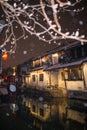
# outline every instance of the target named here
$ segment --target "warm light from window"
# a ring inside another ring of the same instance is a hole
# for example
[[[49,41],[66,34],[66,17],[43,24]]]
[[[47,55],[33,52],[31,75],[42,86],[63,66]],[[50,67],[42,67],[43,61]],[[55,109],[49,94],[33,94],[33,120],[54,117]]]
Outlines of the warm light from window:
[[[16,74],[16,67],[13,67],[13,76],[17,75]]]
[[[54,53],[56,54],[52,54],[53,57],[58,57],[58,53]]]

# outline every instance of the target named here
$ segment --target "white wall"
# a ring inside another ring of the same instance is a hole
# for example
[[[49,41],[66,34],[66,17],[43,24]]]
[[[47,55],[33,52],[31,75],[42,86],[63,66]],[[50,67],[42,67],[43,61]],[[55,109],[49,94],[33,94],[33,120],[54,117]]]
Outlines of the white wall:
[[[40,89],[45,88],[48,86],[53,85],[54,85],[54,86],[58,84],[58,88],[62,89],[73,90],[84,90],[84,81],[83,80],[73,81],[75,80],[71,81],[67,81],[69,80],[64,81],[64,79],[62,77],[61,72],[64,70],[62,69],[59,70],[57,71],[58,70],[54,71],[46,71],[40,70],[34,71],[30,73],[30,86],[34,86],[38,88],[39,86]],[[82,66],[83,68],[84,75],[86,84],[86,88],[87,86],[87,63]],[[39,81],[39,74],[44,74],[44,80],[43,81]],[[32,75],[36,75],[36,80],[34,83],[32,80]]]
[[[59,70],[58,75],[58,85],[60,89],[65,89],[65,82],[62,78],[62,74],[61,76],[62,70]]]
[[[53,86],[58,85],[58,72],[56,71],[51,71],[50,74],[51,85],[55,85]]]
[[[67,81],[66,83],[68,91],[69,90],[83,90],[84,89],[84,85],[83,81]]]
[[[87,89],[87,63],[84,63],[83,66],[83,70],[85,82],[86,86],[85,86]]]
[[[34,71],[30,73],[30,86],[35,86],[37,89],[39,86],[39,89],[45,88],[49,83],[49,76],[48,72],[46,72],[42,70],[36,70],[38,71]],[[43,81],[39,81],[39,75],[42,74],[43,74]],[[32,80],[32,75],[35,75],[36,79],[35,82]]]
[[[80,80],[74,81],[75,80],[70,81],[66,80],[65,82],[62,78],[61,72],[64,70],[61,69],[58,74],[60,74],[58,76],[58,80],[59,88],[63,89],[72,90],[83,90],[84,88],[84,84],[83,80],[82,80],[78,81]]]

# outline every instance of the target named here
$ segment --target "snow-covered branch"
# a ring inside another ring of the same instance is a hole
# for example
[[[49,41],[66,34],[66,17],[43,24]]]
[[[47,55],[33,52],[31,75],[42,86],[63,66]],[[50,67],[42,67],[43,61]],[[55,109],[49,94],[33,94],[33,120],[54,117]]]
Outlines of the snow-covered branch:
[[[0,32],[1,34],[3,29],[4,31],[4,41],[0,47],[3,51],[6,51],[10,53],[15,53],[15,52],[17,45],[17,41],[21,39],[21,38],[25,39],[28,38],[28,33],[32,35],[34,35],[38,37],[39,39],[49,43],[53,42],[57,42],[60,39],[72,39],[80,41],[82,43],[87,42],[87,40],[85,34],[81,34],[80,29],[77,28],[77,29],[72,32],[67,28],[67,30],[66,32],[63,28],[63,24],[61,24],[62,18],[60,21],[60,17],[62,13],[67,12],[73,12],[74,14],[76,13],[84,10],[84,7],[75,9],[76,5],[83,1],[81,0],[74,0],[73,4],[72,1],[65,0],[65,2],[63,2],[60,0],[39,0],[39,2],[38,4],[31,4],[28,2],[24,2],[24,0],[0,0],[0,3],[2,14],[0,18]],[[7,50],[6,45],[7,47],[9,43],[10,49],[11,50]],[[80,22],[81,23],[83,24],[84,23]],[[33,3],[33,1],[31,2]]]

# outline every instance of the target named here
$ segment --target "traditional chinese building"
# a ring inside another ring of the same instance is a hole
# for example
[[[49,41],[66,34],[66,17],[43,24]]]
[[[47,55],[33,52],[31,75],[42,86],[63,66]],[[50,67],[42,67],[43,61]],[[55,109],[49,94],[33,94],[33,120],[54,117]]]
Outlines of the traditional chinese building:
[[[87,75],[87,44],[81,45],[81,43],[77,42],[75,42],[68,45],[62,47],[56,48],[48,52],[41,56],[34,59],[33,58],[32,64],[32,68],[30,71],[29,78],[29,82],[28,86],[29,86],[36,89],[41,90],[45,90],[51,92],[52,95],[55,96],[64,96],[69,92],[71,92],[71,95],[73,91],[78,92],[84,91],[85,92],[87,88],[87,79],[86,81]]]

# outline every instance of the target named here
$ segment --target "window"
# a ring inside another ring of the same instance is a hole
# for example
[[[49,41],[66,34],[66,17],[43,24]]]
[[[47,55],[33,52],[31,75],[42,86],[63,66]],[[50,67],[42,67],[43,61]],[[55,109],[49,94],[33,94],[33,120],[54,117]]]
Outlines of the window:
[[[57,64],[58,62],[58,53],[54,53],[53,55],[52,53],[52,58],[53,64]]]
[[[52,63],[52,59],[50,55],[43,57],[42,60],[42,65],[51,65]]]
[[[68,71],[64,70],[64,76],[65,80],[82,80],[82,69],[79,67],[75,67],[77,68],[71,68],[66,70]]]
[[[44,76],[45,75],[41,74],[39,76],[39,81],[43,81],[44,80]]]
[[[35,81],[35,75],[32,75],[32,81],[36,82]]]
[[[64,73],[62,71],[61,74],[62,80],[64,80]]]
[[[44,117],[42,116],[44,116],[44,111],[41,107],[40,110],[40,116]]]
[[[36,60],[35,63],[35,67],[39,67],[40,65],[40,60]]]
[[[32,111],[35,112],[36,112],[36,108],[34,104],[32,107]]]

